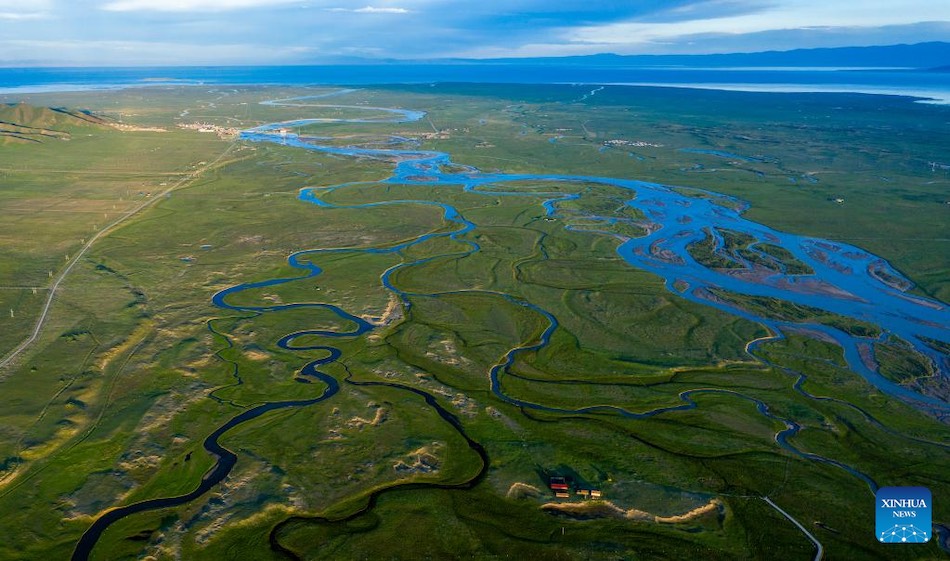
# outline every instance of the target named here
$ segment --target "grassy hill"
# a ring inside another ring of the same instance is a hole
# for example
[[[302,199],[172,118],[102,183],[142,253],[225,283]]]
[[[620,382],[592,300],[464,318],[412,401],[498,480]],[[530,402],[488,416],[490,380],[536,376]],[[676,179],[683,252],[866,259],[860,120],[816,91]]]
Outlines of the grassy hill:
[[[38,143],[55,139],[68,140],[73,129],[85,127],[99,127],[107,125],[108,121],[87,111],[48,107],[38,107],[24,103],[0,104],[0,144],[17,143]]]

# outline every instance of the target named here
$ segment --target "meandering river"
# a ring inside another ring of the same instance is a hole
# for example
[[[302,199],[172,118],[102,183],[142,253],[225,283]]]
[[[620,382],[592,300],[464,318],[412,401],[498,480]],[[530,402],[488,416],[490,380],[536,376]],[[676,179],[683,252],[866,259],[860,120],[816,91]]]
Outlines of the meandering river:
[[[394,162],[393,174],[379,184],[454,186],[490,197],[507,196],[546,197],[544,209],[549,218],[560,219],[559,202],[584,196],[580,194],[517,192],[510,186],[519,181],[610,185],[630,192],[628,205],[640,210],[645,218],[638,221],[646,235],[622,240],[616,252],[631,266],[662,276],[668,290],[682,297],[765,325],[778,338],[786,328],[808,329],[834,341],[842,348],[849,367],[878,389],[940,417],[950,415],[948,403],[897,384],[880,375],[868,357],[873,341],[821,324],[782,321],[758,315],[722,299],[709,296],[719,290],[749,296],[774,298],[880,326],[879,342],[896,335],[933,362],[938,376],[944,376],[942,355],[924,341],[928,339],[950,344],[950,313],[944,303],[906,293],[911,284],[879,257],[851,245],[781,232],[743,217],[747,205],[732,197],[696,190],[688,194],[681,189],[628,179],[578,175],[484,173],[471,167],[454,164],[448,154],[424,150],[320,144],[323,139],[292,133],[295,128],[322,123],[396,123],[420,120],[426,113],[414,110],[346,105],[320,105],[312,101],[353,91],[344,90],[323,95],[268,101],[268,105],[367,112],[367,118],[310,118],[268,124],[242,132],[244,141],[273,143],[342,156],[379,159]],[[330,345],[298,346],[293,342],[304,335],[332,338],[361,336],[374,326],[334,304],[308,303],[259,306],[230,304],[229,298],[239,292],[316,276],[322,271],[313,261],[322,253],[358,252],[394,253],[437,236],[449,237],[465,245],[467,254],[481,250],[478,244],[463,236],[479,228],[452,206],[436,200],[400,200],[353,206],[424,204],[440,208],[446,221],[458,225],[453,231],[427,234],[395,246],[351,249],[343,248],[305,250],[289,256],[289,264],[303,272],[299,277],[240,284],[216,293],[211,302],[224,309],[264,314],[309,307],[330,310],[353,327],[347,331],[307,330],[284,335],[276,344],[287,350],[325,350],[328,356],[305,364],[299,375],[325,384],[323,394],[311,399],[267,403],[247,410],[227,421],[204,440],[204,447],[217,461],[193,491],[180,496],[152,499],[112,509],[101,515],[83,535],[74,552],[72,560],[85,560],[107,527],[134,513],[183,505],[201,496],[228,476],[238,457],[219,443],[220,437],[236,426],[277,409],[312,406],[333,396],[340,388],[339,381],[318,369],[341,358],[340,350]],[[549,324],[537,340],[526,342],[503,355],[489,373],[491,389],[498,398],[523,408],[565,413],[584,413],[604,409],[635,420],[698,407],[693,397],[708,393],[725,394],[752,402],[761,414],[786,426],[774,436],[777,445],[805,459],[837,466],[865,482],[872,491],[878,487],[874,479],[844,463],[799,450],[787,440],[801,429],[797,422],[774,415],[765,402],[737,392],[718,389],[695,389],[680,393],[681,404],[641,411],[602,406],[560,410],[506,395],[500,382],[519,354],[543,348],[559,325],[554,315],[537,305],[506,294],[492,293],[544,316]],[[706,239],[722,229],[750,236],[756,243],[782,247],[813,271],[812,275],[790,274],[783,266],[763,272],[746,261],[739,264],[752,274],[739,274],[701,265],[686,248]],[[471,486],[483,477],[489,461],[483,447],[467,436],[458,420],[425,391],[396,384],[346,381],[358,385],[388,385],[418,394],[468,441],[469,447],[481,457],[482,467],[469,481],[456,485],[427,485],[452,488]],[[393,272],[438,258],[429,257],[391,267],[381,277],[382,284],[410,307],[412,298],[438,297],[446,293],[410,293],[391,283]],[[325,207],[336,207],[320,196],[342,186],[301,190],[300,200]],[[811,396],[802,390],[803,374],[793,388],[812,399],[831,399]],[[272,548],[282,549],[272,533]],[[616,217],[592,217],[607,223]],[[752,353],[757,341],[747,347]]]
[[[848,366],[880,390],[943,416],[950,412],[946,401],[916,392],[881,376],[873,364],[873,343],[895,336],[912,345],[915,350],[929,359],[941,377],[945,356],[924,341],[928,339],[950,343],[950,311],[944,303],[907,293],[914,284],[892,268],[886,260],[851,245],[778,231],[743,217],[747,204],[733,197],[695,189],[685,190],[643,181],[584,175],[517,174],[489,173],[454,164],[446,153],[419,150],[322,145],[319,138],[302,136],[289,132],[298,127],[327,122],[407,122],[423,118],[424,112],[389,108],[311,104],[306,101],[335,95],[328,94],[268,102],[274,104],[326,109],[358,109],[389,116],[361,119],[302,119],[261,126],[241,133],[244,140],[277,143],[323,153],[397,161],[393,175],[380,183],[435,186],[452,185],[488,196],[540,196],[537,192],[494,191],[491,185],[525,181],[597,183],[631,191],[628,205],[641,211],[646,217],[641,223],[648,233],[644,236],[625,240],[616,251],[628,264],[663,277],[669,290],[686,298],[762,324],[778,335],[790,327],[807,328],[835,341],[843,350]],[[687,247],[724,228],[753,238],[753,253],[756,243],[782,247],[814,272],[810,274],[790,274],[783,270],[755,270],[751,261],[739,262],[750,274],[704,266],[692,257]],[[777,299],[879,326],[883,333],[875,339],[854,335],[823,324],[775,320],[709,295],[718,290],[744,295]],[[456,238],[477,228],[452,207],[437,201],[391,201],[355,206],[408,203],[438,205],[444,209],[446,220],[459,223],[462,229],[447,235]],[[559,218],[558,201],[583,196],[554,193],[544,205],[548,216]],[[300,199],[331,208],[313,189],[303,189]],[[387,274],[383,278],[384,286],[403,297],[407,294],[391,284]],[[427,239],[430,235],[388,250],[396,251]],[[332,191],[335,187],[322,187],[320,193]],[[468,242],[473,252],[479,249],[475,243]]]

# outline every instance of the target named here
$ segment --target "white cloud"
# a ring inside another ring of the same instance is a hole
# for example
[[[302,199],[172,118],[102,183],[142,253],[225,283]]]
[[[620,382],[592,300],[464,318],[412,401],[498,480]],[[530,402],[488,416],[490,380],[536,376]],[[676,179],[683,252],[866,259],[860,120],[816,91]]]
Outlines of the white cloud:
[[[377,14],[375,13],[396,14],[405,14],[411,12],[408,9],[396,7],[380,7],[367,6],[355,9],[341,8],[328,8],[327,11],[336,12],[365,13],[370,13]]]
[[[621,54],[731,52],[823,46],[882,44],[950,39],[950,21],[931,22],[936,19],[950,20],[950,0],[862,0],[858,4],[828,0],[591,0],[438,0],[0,0],[0,61],[37,60],[95,64],[216,63],[229,64],[304,63],[338,55],[402,58],[548,56],[610,52]],[[395,23],[418,18],[426,14],[425,34],[411,33]],[[65,43],[28,47],[3,42],[51,37]],[[90,7],[99,11],[94,18],[88,15]],[[93,49],[93,43],[81,41],[105,41]],[[246,41],[255,45],[230,45]],[[149,41],[157,41],[149,53]]]
[[[7,12],[16,12],[14,13],[41,11],[49,9],[50,5],[49,0],[36,0],[28,2],[24,2],[23,0],[0,0],[0,11]]]
[[[824,0],[789,0],[771,8],[748,14],[717,18],[699,18],[667,23],[624,22],[574,28],[565,31],[565,39],[573,43],[585,43],[605,45],[638,45],[669,41],[676,41],[680,38],[700,34],[743,34],[795,28],[802,29],[828,27],[866,27],[908,24],[941,18],[926,18],[921,16],[932,12],[934,0],[905,0],[900,3],[884,2],[866,3],[858,10],[849,4]],[[942,14],[944,20],[950,19],[950,11]]]
[[[49,0],[36,0],[29,2],[25,2],[21,0],[0,0],[0,20],[24,20],[39,19],[47,17],[50,6]]]
[[[229,43],[208,44],[109,40],[0,40],[0,64],[26,60],[42,64],[53,63],[65,65],[101,65],[146,66],[179,65],[185,61],[189,64],[206,65],[224,64],[228,65],[280,63],[313,54],[313,48],[308,46],[292,46],[270,47],[255,44]]]
[[[378,8],[370,6],[368,6],[354,10],[354,11],[358,13],[408,13],[409,10],[402,8],[385,8],[387,7]]]
[[[302,0],[114,0],[101,6],[102,10],[118,12],[141,11],[184,12],[211,12],[275,6],[298,3]]]
[[[0,12],[0,20],[22,20],[41,19],[47,17],[47,14],[43,12],[29,12],[25,13],[11,12]]]

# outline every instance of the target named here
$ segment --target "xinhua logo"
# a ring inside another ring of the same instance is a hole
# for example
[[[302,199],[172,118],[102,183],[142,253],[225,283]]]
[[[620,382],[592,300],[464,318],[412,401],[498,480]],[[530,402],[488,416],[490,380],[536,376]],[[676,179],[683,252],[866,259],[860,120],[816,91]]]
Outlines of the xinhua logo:
[[[883,487],[876,492],[876,539],[882,543],[924,543],[930,540],[932,527],[932,498],[930,490],[923,487]]]

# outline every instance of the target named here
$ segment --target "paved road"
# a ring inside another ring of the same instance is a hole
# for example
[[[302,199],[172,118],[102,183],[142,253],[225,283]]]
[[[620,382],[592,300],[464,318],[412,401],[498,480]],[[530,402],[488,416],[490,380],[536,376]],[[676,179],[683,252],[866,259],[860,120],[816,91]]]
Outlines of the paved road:
[[[762,499],[785,517],[800,529],[807,537],[812,542],[813,542],[817,549],[816,553],[814,557],[814,561],[820,561],[823,556],[823,546],[805,527],[790,515],[771,500],[770,498],[763,496]]]
[[[95,242],[129,219],[158,201],[164,199],[164,196],[194,180],[205,171],[220,162],[225,156],[229,154],[235,145],[233,143],[214,160],[203,167],[190,173],[160,193],[146,200],[122,215],[116,220],[100,230],[86,242],[48,288],[48,295],[40,314],[30,335],[0,361],[0,370],[8,365],[32,344],[36,341],[44,325],[57,290],[61,284],[75,266],[84,256]]]

